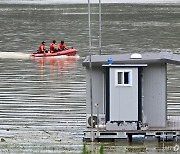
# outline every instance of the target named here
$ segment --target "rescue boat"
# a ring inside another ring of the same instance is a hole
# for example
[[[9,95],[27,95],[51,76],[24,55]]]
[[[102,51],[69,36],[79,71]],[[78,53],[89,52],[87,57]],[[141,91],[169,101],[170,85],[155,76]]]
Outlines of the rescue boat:
[[[69,48],[71,49],[68,49],[56,52],[52,53],[47,52],[49,53],[39,53],[35,52],[37,53],[33,53],[29,56],[34,57],[45,57],[60,56],[64,55],[69,56],[73,56],[77,55],[77,50],[73,48]]]

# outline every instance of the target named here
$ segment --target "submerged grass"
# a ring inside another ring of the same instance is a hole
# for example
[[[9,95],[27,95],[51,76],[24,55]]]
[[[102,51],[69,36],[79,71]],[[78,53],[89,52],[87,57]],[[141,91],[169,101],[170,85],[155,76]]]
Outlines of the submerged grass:
[[[92,153],[89,149],[88,151],[86,144],[83,145],[83,150],[82,154],[91,154]],[[104,154],[104,147],[105,146],[101,145],[99,150],[99,154]]]
[[[104,154],[104,146],[102,144],[100,147],[100,154]]]
[[[86,144],[83,145],[83,150],[82,154],[91,154],[91,151],[88,151]]]

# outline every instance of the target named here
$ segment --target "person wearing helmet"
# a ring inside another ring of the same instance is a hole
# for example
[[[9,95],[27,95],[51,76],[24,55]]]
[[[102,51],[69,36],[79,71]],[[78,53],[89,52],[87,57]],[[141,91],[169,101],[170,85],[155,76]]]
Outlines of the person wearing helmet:
[[[39,47],[37,51],[39,52],[37,53],[45,53],[46,52],[45,45],[45,41],[43,41]]]
[[[67,48],[66,43],[65,45],[64,41],[61,41],[58,45],[58,51],[66,50]]]
[[[52,40],[54,41],[50,44],[50,53],[53,53],[57,51],[56,46],[56,40]]]

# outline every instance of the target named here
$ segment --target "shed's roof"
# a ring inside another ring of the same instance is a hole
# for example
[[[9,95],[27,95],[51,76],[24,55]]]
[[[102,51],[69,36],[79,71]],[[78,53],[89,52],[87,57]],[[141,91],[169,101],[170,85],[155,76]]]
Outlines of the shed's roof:
[[[131,55],[134,53],[126,53],[115,55],[92,55],[91,57],[91,61],[93,66],[97,66],[105,64],[107,64],[107,60],[110,58],[112,58],[113,64],[144,64],[167,63],[180,65],[180,54],[171,52],[144,52],[146,53],[141,53],[142,58],[135,58],[137,59],[131,58]],[[83,62],[83,66],[87,66],[89,65],[90,57],[91,56],[87,56],[85,60]]]

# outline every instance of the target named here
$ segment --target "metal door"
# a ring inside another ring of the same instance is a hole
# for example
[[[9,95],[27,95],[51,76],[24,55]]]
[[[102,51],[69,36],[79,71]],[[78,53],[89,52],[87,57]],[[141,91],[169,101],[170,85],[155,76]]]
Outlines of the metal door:
[[[134,67],[117,67],[112,67],[109,72],[110,96],[109,100],[110,100],[109,104],[110,110],[109,108],[110,114],[109,121],[138,121],[138,68]]]

